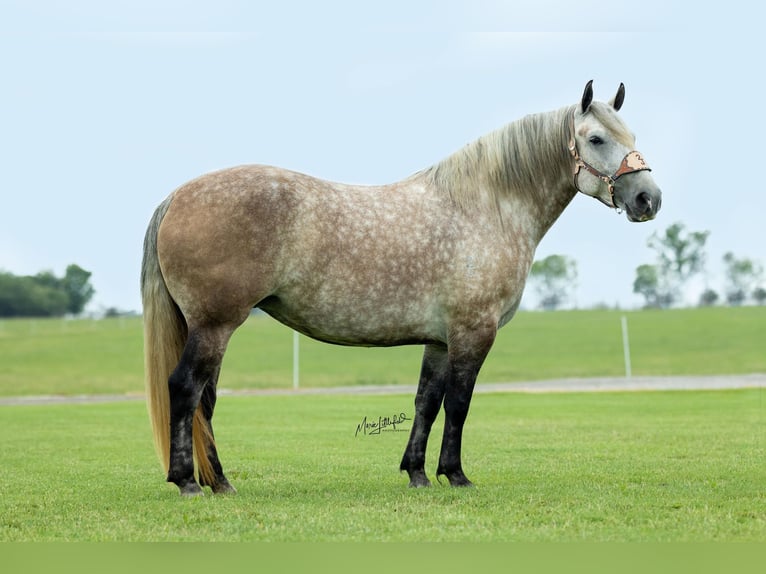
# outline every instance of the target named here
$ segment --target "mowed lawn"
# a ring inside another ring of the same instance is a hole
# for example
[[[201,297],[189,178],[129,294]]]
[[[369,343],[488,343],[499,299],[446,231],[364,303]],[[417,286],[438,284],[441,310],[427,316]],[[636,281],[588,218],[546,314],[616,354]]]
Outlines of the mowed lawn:
[[[497,382],[623,375],[624,369],[620,319],[624,314],[628,320],[633,375],[729,374],[766,372],[766,307],[746,307],[627,312],[611,311],[521,312],[501,331],[480,375],[481,382]],[[43,394],[141,393],[143,389],[142,327],[140,318],[93,321],[37,320],[0,320],[0,396]],[[301,387],[417,383],[422,350],[419,346],[378,349],[336,347],[300,337],[300,381]],[[293,332],[266,316],[252,317],[235,333],[224,361],[220,384],[221,388],[291,388]]]
[[[765,541],[766,533],[766,389],[645,393],[481,394],[474,397],[464,439],[464,466],[476,489],[453,489],[437,483],[431,489],[412,490],[397,469],[410,429],[371,436],[355,432],[362,420],[413,414],[413,396],[222,396],[216,414],[216,437],[230,479],[240,492],[235,496],[182,500],[174,486],[167,484],[154,454],[146,409],[142,400],[142,339],[140,318],[97,321],[0,321],[0,394],[5,396],[39,394],[136,394],[136,400],[82,405],[0,406],[0,490],[0,541],[172,541]],[[766,372],[766,308],[712,309],[628,313],[634,375],[719,374]],[[522,313],[502,331],[480,377],[485,382],[623,375],[620,311],[577,311],[552,313]],[[301,387],[417,382],[421,348],[359,349],[332,347],[301,338]],[[234,335],[221,375],[222,388],[289,388],[292,384],[292,333],[270,319],[255,316]],[[443,424],[440,414],[432,434],[426,467],[433,481]]]
[[[217,435],[222,457],[238,495],[182,500],[174,486],[165,483],[154,454],[144,406],[139,400],[104,404],[0,407],[3,472],[0,476],[0,540],[8,541],[584,541],[766,541],[766,451],[763,389],[708,392],[518,394],[483,394],[475,396],[464,439],[464,466],[477,488],[455,489],[437,483],[430,489],[411,490],[397,468],[408,433],[356,434],[362,419],[412,412],[412,396],[292,396],[222,397],[217,413]],[[442,419],[436,423],[426,467],[433,480]]]

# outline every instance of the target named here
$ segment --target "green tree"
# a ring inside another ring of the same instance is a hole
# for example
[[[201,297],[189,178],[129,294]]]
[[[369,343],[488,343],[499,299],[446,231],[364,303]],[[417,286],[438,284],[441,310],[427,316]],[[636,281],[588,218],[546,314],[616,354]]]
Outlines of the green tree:
[[[699,304],[700,307],[712,306],[716,304],[719,298],[719,296],[717,292],[709,288],[701,294]]]
[[[51,271],[43,271],[33,276],[16,276],[7,272],[0,272],[0,317],[35,317],[60,316],[66,313],[80,313],[95,292],[89,281],[91,273],[75,265],[69,265],[63,278],[56,277]]]
[[[680,300],[683,288],[690,278],[703,270],[705,262],[705,244],[710,232],[706,231],[696,232],[686,232],[684,224],[677,222],[668,227],[663,234],[653,233],[647,242],[648,247],[655,251],[657,263],[652,266],[643,265],[637,268],[637,276],[634,282],[634,292],[643,294],[646,298],[648,293],[652,298],[647,298],[647,305],[665,308]],[[655,278],[650,277],[648,267],[654,267]],[[651,279],[653,283],[647,282]]]
[[[755,296],[755,286],[760,281],[763,271],[762,267],[756,262],[747,258],[736,258],[732,252],[727,252],[723,257],[726,273],[727,283],[725,294],[727,302],[732,305],[739,305],[745,302],[750,295]]]
[[[567,301],[567,291],[576,285],[577,273],[577,266],[574,260],[562,255],[550,255],[544,259],[534,262],[530,272],[530,276],[540,300],[540,307],[546,310],[556,310]]]
[[[85,306],[91,299],[96,292],[90,283],[91,272],[85,270],[75,264],[72,264],[67,267],[65,275],[61,282],[63,290],[68,297],[69,301],[67,311],[73,314],[80,314],[83,310]]]
[[[657,308],[661,307],[660,298],[659,276],[655,265],[643,264],[636,269],[636,278],[633,284],[633,292],[642,295],[645,299],[645,307],[650,308]]]
[[[50,276],[46,274],[41,280],[38,276],[27,276],[19,277],[3,271],[0,275],[0,316],[9,317],[39,317],[63,315],[66,311],[68,298],[64,292],[50,280]]]

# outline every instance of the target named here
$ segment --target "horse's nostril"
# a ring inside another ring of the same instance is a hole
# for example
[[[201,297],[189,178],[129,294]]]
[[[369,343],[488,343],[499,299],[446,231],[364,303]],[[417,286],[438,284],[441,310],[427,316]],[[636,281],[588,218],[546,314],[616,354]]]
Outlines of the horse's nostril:
[[[647,211],[651,210],[652,206],[652,198],[648,192],[643,191],[638,194],[636,198],[636,204],[638,208]]]

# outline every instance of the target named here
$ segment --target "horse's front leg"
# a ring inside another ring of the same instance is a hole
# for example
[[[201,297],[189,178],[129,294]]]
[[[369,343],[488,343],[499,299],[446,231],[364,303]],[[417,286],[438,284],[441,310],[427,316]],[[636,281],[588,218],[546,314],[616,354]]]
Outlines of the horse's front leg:
[[[400,465],[400,470],[408,473],[411,487],[426,487],[431,485],[424,470],[427,443],[431,428],[441,406],[449,373],[447,350],[446,346],[436,345],[427,345],[424,352],[419,383],[415,401],[415,414],[411,434]]]
[[[457,333],[450,338],[449,357],[450,375],[444,398],[445,421],[440,455],[436,478],[445,474],[451,486],[472,486],[471,482],[463,472],[461,459],[462,437],[463,429],[467,416],[477,375],[495,339],[496,329],[494,325],[483,329]]]

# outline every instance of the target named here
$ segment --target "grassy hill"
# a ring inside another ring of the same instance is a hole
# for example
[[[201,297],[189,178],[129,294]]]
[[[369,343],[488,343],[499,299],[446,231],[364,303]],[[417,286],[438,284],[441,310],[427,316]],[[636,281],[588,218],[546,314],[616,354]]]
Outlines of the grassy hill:
[[[500,333],[480,376],[480,381],[491,382],[623,375],[624,369],[620,319],[623,314],[628,319],[633,375],[724,374],[766,372],[766,307],[746,307],[624,312],[602,311],[521,312]],[[141,318],[97,320],[0,320],[0,395],[110,393],[139,393],[143,391]],[[300,359],[301,387],[310,387],[367,384],[416,383],[422,350],[418,346],[383,349],[347,348],[322,344],[301,336]],[[292,331],[265,316],[252,317],[234,335],[224,362],[220,386],[226,388],[289,388],[292,384]]]

